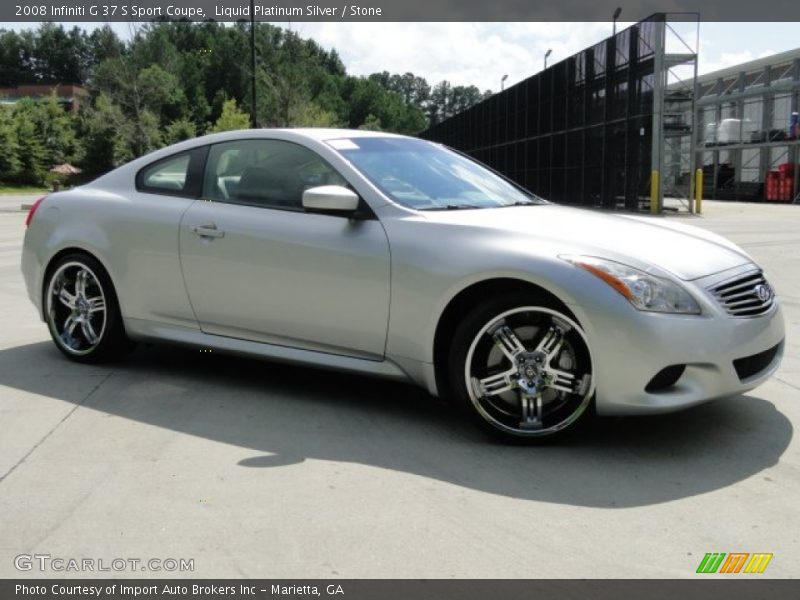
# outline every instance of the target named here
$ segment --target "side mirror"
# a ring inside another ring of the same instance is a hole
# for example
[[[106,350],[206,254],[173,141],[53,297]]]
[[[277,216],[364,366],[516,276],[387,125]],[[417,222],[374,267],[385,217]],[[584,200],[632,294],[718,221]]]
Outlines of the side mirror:
[[[336,213],[353,213],[359,208],[359,196],[349,189],[342,186],[329,185],[311,188],[304,191],[302,197],[302,203],[304,208],[311,212]]]

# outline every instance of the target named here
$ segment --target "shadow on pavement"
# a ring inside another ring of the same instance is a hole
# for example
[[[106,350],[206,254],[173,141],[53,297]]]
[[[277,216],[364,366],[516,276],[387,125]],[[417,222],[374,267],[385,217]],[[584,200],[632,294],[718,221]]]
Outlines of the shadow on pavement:
[[[537,447],[506,446],[491,441],[447,407],[415,387],[369,378],[219,355],[166,346],[140,347],[124,361],[108,366],[83,366],[65,360],[49,341],[0,351],[0,384],[159,427],[253,450],[253,455],[230,467],[252,469],[253,476],[310,459],[351,462],[404,472],[494,494],[554,503],[596,507],[627,507],[648,505],[714,491],[755,475],[776,464],[791,440],[793,429],[789,421],[771,403],[753,395],[735,397],[679,413],[654,417],[597,419],[576,436],[556,445]]]

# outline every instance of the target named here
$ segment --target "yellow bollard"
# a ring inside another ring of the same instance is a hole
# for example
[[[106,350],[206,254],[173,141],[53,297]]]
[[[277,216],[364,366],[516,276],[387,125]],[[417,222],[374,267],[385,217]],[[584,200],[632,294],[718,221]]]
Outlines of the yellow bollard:
[[[651,174],[651,189],[650,206],[650,210],[652,214],[658,214],[659,210],[658,203],[659,173],[658,170],[653,170]]]
[[[695,210],[696,214],[702,214],[702,207],[703,185],[703,171],[700,167],[696,170],[695,191]]]

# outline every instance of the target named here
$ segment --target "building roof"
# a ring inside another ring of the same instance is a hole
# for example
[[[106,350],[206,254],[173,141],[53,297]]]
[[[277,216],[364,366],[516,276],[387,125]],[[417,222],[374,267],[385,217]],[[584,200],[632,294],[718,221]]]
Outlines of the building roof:
[[[62,97],[89,96],[89,91],[77,84],[21,84],[16,86],[6,87],[0,86],[0,96],[9,97],[37,97],[46,96],[54,93],[58,96]]]
[[[765,67],[792,63],[791,62],[796,59],[800,59],[800,48],[796,48],[788,51],[757,59],[713,72],[698,76],[697,81],[698,84],[706,83],[735,76],[742,72],[754,72],[763,70]]]

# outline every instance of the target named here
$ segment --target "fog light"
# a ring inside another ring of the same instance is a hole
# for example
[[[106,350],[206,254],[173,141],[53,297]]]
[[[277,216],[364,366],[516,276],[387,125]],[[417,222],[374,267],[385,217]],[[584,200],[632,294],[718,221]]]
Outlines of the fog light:
[[[656,374],[645,387],[646,392],[651,393],[664,391],[673,386],[679,379],[685,370],[686,365],[682,364],[678,365],[672,365],[663,369]]]

